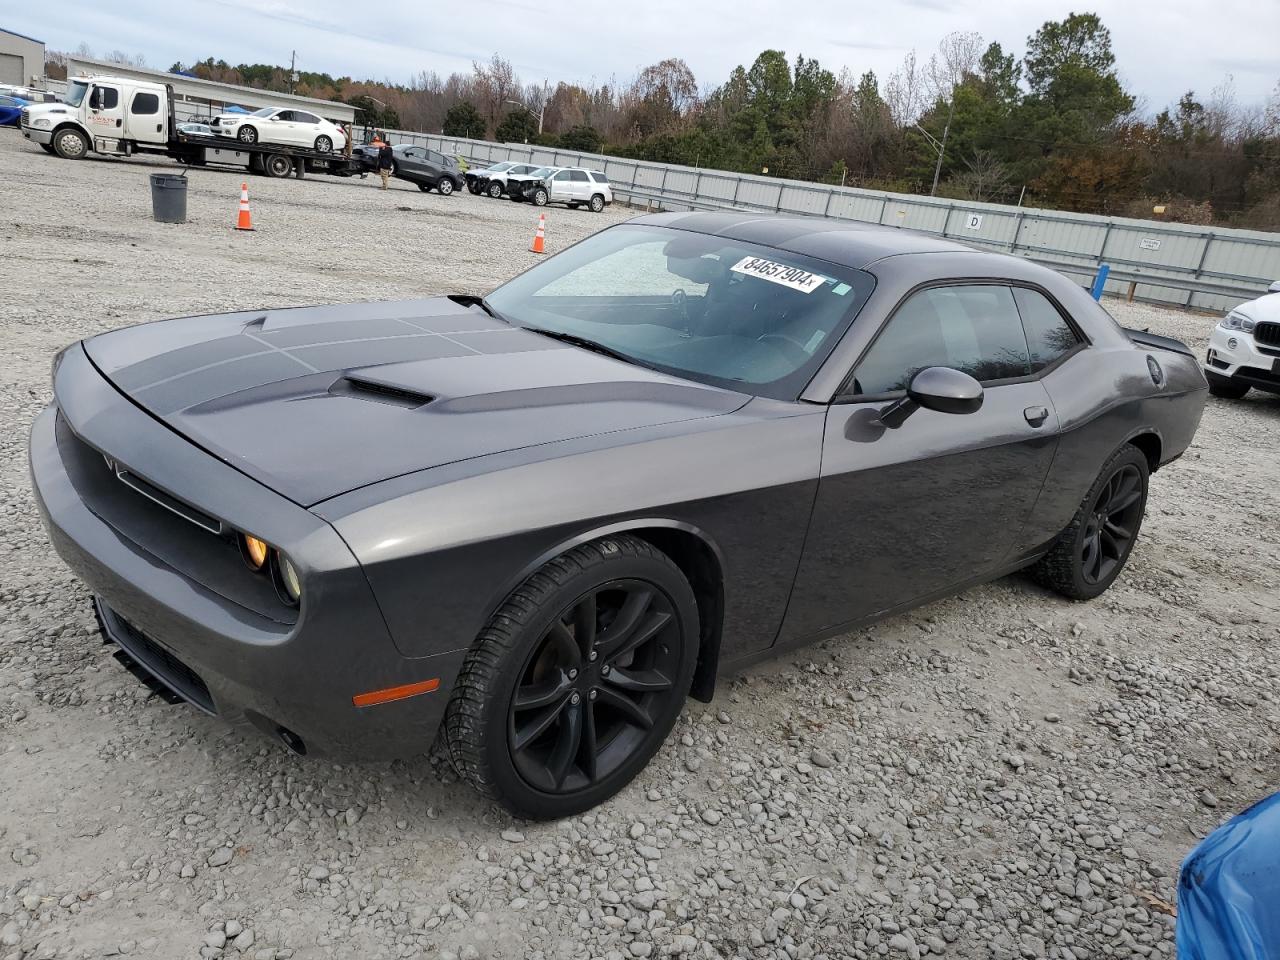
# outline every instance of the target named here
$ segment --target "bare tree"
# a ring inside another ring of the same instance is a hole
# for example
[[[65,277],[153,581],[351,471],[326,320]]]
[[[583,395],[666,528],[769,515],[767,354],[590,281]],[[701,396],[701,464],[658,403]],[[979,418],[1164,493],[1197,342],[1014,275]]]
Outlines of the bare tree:
[[[998,199],[1007,191],[1010,180],[1009,170],[996,156],[988,151],[977,150],[968,158],[964,159],[965,170],[953,176],[949,182],[962,199],[977,201],[990,201]]]
[[[976,71],[983,51],[983,41],[980,33],[958,31],[946,35],[939,43],[937,52],[932,55],[923,72],[927,93],[935,101],[951,102],[955,88]]]
[[[520,84],[510,61],[504,60],[496,52],[486,65],[473,61],[474,89],[478,105],[486,117],[491,129],[496,127],[499,119],[506,110],[506,101],[513,98],[520,90]]]
[[[924,70],[918,65],[916,52],[912,50],[904,58],[902,65],[888,77],[885,87],[885,99],[895,124],[900,127],[907,127],[913,124],[920,115],[924,107],[925,90]]]

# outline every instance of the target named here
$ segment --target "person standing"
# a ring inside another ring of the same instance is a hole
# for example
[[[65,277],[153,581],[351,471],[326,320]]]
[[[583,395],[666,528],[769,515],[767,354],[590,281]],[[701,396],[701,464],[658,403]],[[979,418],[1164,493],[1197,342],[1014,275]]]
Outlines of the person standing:
[[[394,151],[389,143],[384,142],[379,149],[378,156],[378,172],[381,179],[381,189],[386,191],[392,173],[394,162]]]

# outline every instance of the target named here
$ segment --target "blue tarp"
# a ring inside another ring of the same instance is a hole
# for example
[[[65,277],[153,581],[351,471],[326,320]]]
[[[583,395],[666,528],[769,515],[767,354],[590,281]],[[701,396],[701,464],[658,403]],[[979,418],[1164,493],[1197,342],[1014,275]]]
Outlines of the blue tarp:
[[[1272,960],[1280,956],[1280,794],[1275,794],[1231,819],[1204,839],[1183,862],[1178,888],[1177,953],[1179,960]]]
[[[233,104],[225,106],[222,112],[224,113],[241,114],[247,114],[251,112],[245,108]]]

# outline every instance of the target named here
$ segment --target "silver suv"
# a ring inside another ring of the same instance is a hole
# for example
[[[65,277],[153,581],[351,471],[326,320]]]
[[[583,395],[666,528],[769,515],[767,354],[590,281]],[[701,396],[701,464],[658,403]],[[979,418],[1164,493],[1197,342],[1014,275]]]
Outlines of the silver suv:
[[[508,176],[507,191],[511,201],[530,201],[539,207],[551,203],[563,203],[572,209],[585,205],[594,212],[600,212],[613,201],[612,189],[605,175],[601,172],[579,167],[545,167],[523,176]]]
[[[474,194],[484,194],[496,199],[501,197],[506,190],[508,176],[527,174],[539,168],[536,164],[523,164],[510,161],[503,161],[486,168],[466,172],[467,188]]]

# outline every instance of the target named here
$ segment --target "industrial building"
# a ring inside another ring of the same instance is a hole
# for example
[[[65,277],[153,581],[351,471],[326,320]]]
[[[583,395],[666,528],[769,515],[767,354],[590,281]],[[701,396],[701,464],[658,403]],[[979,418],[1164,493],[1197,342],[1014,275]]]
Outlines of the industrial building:
[[[27,86],[37,82],[45,75],[45,44],[41,41],[7,30],[0,28],[0,83],[21,87]]]

